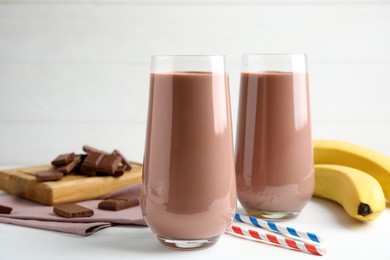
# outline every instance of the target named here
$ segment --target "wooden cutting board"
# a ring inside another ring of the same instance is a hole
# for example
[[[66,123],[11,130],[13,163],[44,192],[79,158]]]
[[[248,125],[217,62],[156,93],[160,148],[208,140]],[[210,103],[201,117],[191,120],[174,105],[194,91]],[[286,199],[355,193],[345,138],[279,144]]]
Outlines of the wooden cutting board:
[[[40,171],[48,169],[52,166],[49,165],[37,166],[5,170],[0,170],[0,190],[32,200],[46,205],[50,205],[94,199],[101,197],[133,183],[140,182],[142,177],[142,164],[135,163],[131,163],[132,169],[126,172],[120,177],[100,176],[89,177],[75,174],[70,174],[58,181],[40,182],[36,181],[35,174]]]

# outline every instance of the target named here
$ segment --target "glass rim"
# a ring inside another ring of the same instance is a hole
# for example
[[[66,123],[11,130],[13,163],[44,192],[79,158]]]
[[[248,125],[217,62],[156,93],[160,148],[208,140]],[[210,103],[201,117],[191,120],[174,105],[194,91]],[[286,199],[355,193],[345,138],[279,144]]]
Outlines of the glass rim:
[[[222,72],[226,72],[226,60],[225,55],[154,55],[151,59],[151,71],[154,72],[192,71]]]
[[[304,53],[299,54],[295,53],[265,53],[263,54],[259,53],[257,54],[243,54],[242,58],[241,67],[241,72],[248,71],[272,71],[295,72],[303,72],[307,73],[308,69],[307,64],[308,59],[306,54]]]

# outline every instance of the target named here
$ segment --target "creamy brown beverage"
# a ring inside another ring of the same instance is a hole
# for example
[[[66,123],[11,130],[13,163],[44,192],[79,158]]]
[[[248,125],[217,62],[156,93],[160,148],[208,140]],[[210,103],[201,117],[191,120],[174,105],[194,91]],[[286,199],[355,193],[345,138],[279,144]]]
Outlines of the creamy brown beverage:
[[[232,139],[229,91],[227,75],[221,73],[197,72],[179,72],[177,73],[151,73],[150,83],[149,111],[143,174],[143,189],[141,197],[141,204],[146,222],[162,243],[168,239],[206,239],[220,236],[230,224],[234,215],[236,206],[236,190],[234,158]]]
[[[241,80],[236,147],[236,162],[237,190],[239,200],[249,214],[264,217],[284,218],[283,214],[293,216],[298,214],[312,196],[314,185],[314,175],[311,134],[308,77],[306,73],[290,72],[278,72],[261,72],[241,73]],[[279,212],[283,216],[278,216]]]

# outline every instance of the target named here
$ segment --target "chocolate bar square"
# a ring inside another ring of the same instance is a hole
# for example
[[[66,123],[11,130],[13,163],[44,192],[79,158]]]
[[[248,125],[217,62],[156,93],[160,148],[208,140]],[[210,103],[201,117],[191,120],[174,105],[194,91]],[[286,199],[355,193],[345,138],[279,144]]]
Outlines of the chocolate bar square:
[[[64,174],[65,175],[69,174],[74,169],[80,164],[82,160],[82,156],[80,155],[78,155],[74,157],[73,161],[66,165],[60,166],[62,167],[57,167],[56,170]]]
[[[92,209],[87,208],[74,203],[69,203],[67,204],[57,205],[53,207],[53,212],[60,216],[68,218],[87,217],[92,217],[94,213]]]
[[[38,172],[35,174],[36,180],[40,182],[49,181],[57,181],[63,178],[64,174],[56,169],[55,168],[51,168],[49,169],[44,171]]]
[[[98,208],[104,210],[117,211],[140,205],[139,204],[139,200],[137,199],[128,198],[124,198],[118,197],[120,198],[115,198],[107,199],[102,201],[98,204]]]
[[[117,177],[122,176],[126,170],[126,166],[124,165],[120,165],[114,173],[113,175],[112,173],[112,176]]]
[[[103,151],[88,145],[84,145],[83,147],[83,151],[89,154],[90,153],[97,153],[108,154],[107,152]]]
[[[12,208],[4,205],[0,205],[0,214],[10,214],[12,212]]]
[[[90,152],[85,159],[80,168],[91,169],[96,170],[104,156],[104,154],[95,152]]]
[[[66,154],[62,154],[56,157],[51,163],[54,166],[60,166],[65,165],[73,161],[75,153],[68,153]]]
[[[122,159],[120,156],[112,154],[106,154],[108,155],[104,155],[103,158],[99,164],[98,168],[97,169],[98,172],[106,173],[110,175],[113,175],[116,171],[117,170],[120,163],[121,163]]]
[[[97,176],[98,175],[96,171],[97,170],[86,168],[81,167],[78,171],[79,174],[91,177],[93,176]]]
[[[130,163],[123,155],[119,150],[115,149],[113,152],[113,154],[119,155],[120,156],[122,160],[122,164],[125,165],[126,169],[125,167],[125,170],[131,170],[131,168],[132,168]]]

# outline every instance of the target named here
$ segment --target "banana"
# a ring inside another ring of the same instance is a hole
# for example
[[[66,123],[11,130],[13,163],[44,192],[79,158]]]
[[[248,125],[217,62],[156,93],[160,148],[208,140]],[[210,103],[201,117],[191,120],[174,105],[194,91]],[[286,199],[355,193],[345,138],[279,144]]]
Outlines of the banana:
[[[386,201],[381,187],[377,180],[371,176],[359,170],[345,166],[326,164],[317,164],[315,167],[315,187],[314,196],[320,197],[332,200],[341,204],[347,213],[349,215],[361,221],[372,221],[376,219],[386,207]]]
[[[316,140],[313,142],[314,152],[314,158],[315,164],[334,164],[346,166],[358,169],[374,177],[381,185],[386,198],[386,199],[390,201],[390,158],[385,155],[360,145],[354,144],[348,142],[332,140]]]

